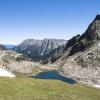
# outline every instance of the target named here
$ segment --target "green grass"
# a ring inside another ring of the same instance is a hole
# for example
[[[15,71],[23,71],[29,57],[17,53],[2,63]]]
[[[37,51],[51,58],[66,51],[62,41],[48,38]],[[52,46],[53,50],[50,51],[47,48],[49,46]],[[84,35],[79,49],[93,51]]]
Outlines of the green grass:
[[[46,80],[30,78],[0,78],[0,100],[100,100],[100,89],[97,89],[80,84],[71,85],[57,80]]]
[[[31,71],[33,72],[27,73],[18,73],[14,72],[16,75],[16,77],[24,78],[28,78],[32,77],[33,74],[37,74],[41,72],[45,72],[50,70],[43,69],[35,68]]]

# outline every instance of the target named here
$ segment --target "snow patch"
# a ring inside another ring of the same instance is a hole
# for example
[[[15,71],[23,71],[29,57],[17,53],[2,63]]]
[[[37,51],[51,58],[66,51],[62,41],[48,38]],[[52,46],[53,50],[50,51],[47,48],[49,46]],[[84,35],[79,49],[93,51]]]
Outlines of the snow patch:
[[[100,43],[98,43],[98,46],[100,46]]]
[[[99,88],[100,88],[100,85],[94,85],[94,87]]]
[[[7,69],[0,68],[0,76],[7,77],[14,77],[16,76],[12,73],[6,70]]]

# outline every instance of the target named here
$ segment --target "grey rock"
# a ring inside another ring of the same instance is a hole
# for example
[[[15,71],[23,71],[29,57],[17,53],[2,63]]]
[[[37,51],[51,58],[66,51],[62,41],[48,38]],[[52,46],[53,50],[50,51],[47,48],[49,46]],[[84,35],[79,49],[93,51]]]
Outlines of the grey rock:
[[[100,15],[97,15],[95,19],[93,21],[89,26],[87,30],[80,36],[80,35],[74,37],[67,42],[66,47],[62,50],[63,51],[59,53],[56,55],[60,55],[59,59],[56,58],[57,57],[59,56],[54,57],[54,58],[58,59],[53,63],[58,64],[56,65],[60,67],[58,68],[60,73],[66,77],[72,78],[80,82],[81,82],[93,85],[100,85]]]
[[[62,45],[63,43],[64,45],[66,41],[61,39],[50,39],[38,40],[32,39],[28,39],[26,40],[25,40],[19,45],[15,48],[13,50],[20,53],[24,54],[28,56],[35,61],[39,61],[43,63],[45,63],[43,62],[47,63],[45,60],[48,54],[54,49]]]

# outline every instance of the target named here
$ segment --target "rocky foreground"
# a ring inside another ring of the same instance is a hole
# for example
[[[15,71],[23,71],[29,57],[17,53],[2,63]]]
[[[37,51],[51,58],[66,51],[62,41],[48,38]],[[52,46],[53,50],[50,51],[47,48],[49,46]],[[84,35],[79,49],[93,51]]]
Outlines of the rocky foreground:
[[[14,73],[30,73],[35,69],[36,70],[37,69],[38,70],[43,69],[47,69],[50,70],[55,68],[53,66],[53,68],[48,66],[42,65],[38,63],[34,62],[29,58],[26,56],[22,54],[17,53],[11,50],[0,50],[0,67],[8,70]]]

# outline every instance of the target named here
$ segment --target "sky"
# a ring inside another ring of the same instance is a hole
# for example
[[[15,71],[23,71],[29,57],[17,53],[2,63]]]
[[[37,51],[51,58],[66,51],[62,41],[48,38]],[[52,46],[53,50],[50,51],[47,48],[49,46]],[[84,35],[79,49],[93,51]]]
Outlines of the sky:
[[[28,39],[39,39],[50,38],[65,39],[67,40],[76,35],[84,33],[90,23],[95,17],[98,14],[100,14],[100,0],[0,0],[0,43],[3,44],[18,44],[22,42],[23,40]]]

